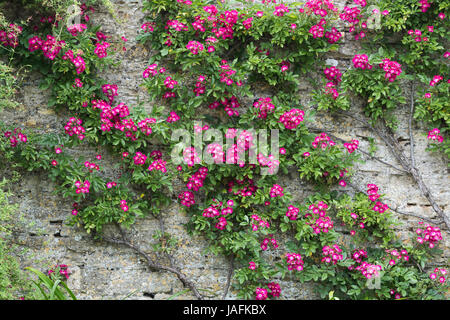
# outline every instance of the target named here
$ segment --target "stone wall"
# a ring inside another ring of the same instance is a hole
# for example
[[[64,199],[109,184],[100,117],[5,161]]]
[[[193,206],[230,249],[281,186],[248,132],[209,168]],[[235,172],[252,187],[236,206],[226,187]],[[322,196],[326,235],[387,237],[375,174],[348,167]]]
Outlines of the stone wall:
[[[27,250],[20,255],[23,266],[50,267],[57,263],[66,263],[72,272],[69,285],[80,299],[121,299],[130,294],[132,299],[164,299],[184,290],[182,283],[172,273],[151,271],[139,256],[127,248],[96,242],[82,230],[65,224],[70,216],[72,202],[53,195],[53,186],[48,180],[45,173],[24,174],[20,182],[13,186],[14,197],[9,200],[18,204],[26,223],[15,235],[15,241]],[[119,53],[120,66],[103,75],[110,82],[119,86],[119,100],[131,107],[141,101],[147,101],[147,94],[140,86],[144,69],[151,54],[145,47],[136,43],[135,38],[144,18],[142,10],[142,0],[113,0],[118,22],[102,9],[91,16],[95,24],[101,24],[103,32],[117,37],[124,36],[128,39],[125,52]],[[174,255],[178,266],[202,291],[209,298],[221,298],[228,271],[228,262],[222,257],[203,253],[208,244],[202,237],[193,238],[186,233],[184,224],[189,220],[174,197],[172,205],[164,213],[164,221],[167,231],[179,239],[179,247]],[[392,207],[399,206],[402,211],[415,213],[434,219],[436,215],[411,178],[377,161],[368,159],[366,163],[358,165],[357,174],[352,181],[363,188],[368,183],[376,183],[390,199],[388,203]],[[58,115],[47,106],[49,93],[38,89],[39,77],[33,73],[27,77],[20,93],[20,109],[6,110],[0,115],[0,121],[45,132],[61,130],[63,121],[70,115],[64,113]],[[450,194],[448,186],[449,178],[445,161],[438,155],[424,152],[427,142],[424,133],[428,128],[416,127],[414,132],[417,166],[441,207],[448,213]],[[384,144],[365,128],[347,118],[334,118],[324,115],[318,125],[339,137],[348,140],[355,138],[360,139],[360,149],[368,150],[368,137],[374,137],[377,145],[376,156],[389,163],[399,166]],[[153,232],[159,228],[159,221],[149,217],[137,222],[129,232],[134,242],[150,250]],[[351,58],[357,51],[357,44],[346,34],[345,43],[338,52],[330,55],[331,62],[344,69],[348,66]],[[294,196],[294,200],[301,200],[312,191],[293,172],[279,181]],[[285,286],[282,281],[283,299],[316,299],[311,287],[292,282]],[[399,106],[397,113],[400,121],[397,137],[402,145],[407,146],[409,142],[407,120],[409,112],[407,106]],[[404,224],[398,230],[405,240],[419,220],[413,217],[398,215],[399,220]],[[436,263],[448,264],[450,234],[443,231],[445,253]],[[92,157],[99,151],[86,147],[71,151],[81,153],[88,159]],[[310,88],[306,80],[301,86],[301,93],[307,93]],[[194,298],[189,292],[176,297],[182,299]],[[308,105],[309,99],[306,94],[302,94],[302,102]],[[234,298],[236,293],[230,292],[227,298]],[[108,164],[108,155],[101,163]],[[150,102],[145,103],[146,108],[151,108]],[[342,7],[346,1],[339,1]],[[355,105],[353,110],[358,110],[359,106]]]

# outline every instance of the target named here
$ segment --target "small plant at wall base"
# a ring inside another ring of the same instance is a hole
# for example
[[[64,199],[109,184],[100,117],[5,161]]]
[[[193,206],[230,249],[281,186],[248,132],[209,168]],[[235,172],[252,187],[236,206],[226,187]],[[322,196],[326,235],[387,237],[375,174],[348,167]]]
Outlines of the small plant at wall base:
[[[0,123],[0,153],[12,165],[31,171],[45,170],[56,185],[56,191],[72,203],[70,224],[81,226],[97,239],[126,246],[145,257],[150,267],[172,272],[200,299],[196,286],[174,267],[162,266],[129,240],[125,230],[150,213],[162,222],[173,195],[189,215],[188,232],[207,239],[210,252],[223,255],[232,261],[227,289],[231,284],[242,298],[263,300],[281,298],[285,289],[280,282],[289,279],[303,283],[313,283],[321,298],[352,299],[441,299],[448,288],[446,269],[432,266],[432,258],[440,255],[441,231],[437,226],[421,226],[407,243],[400,242],[393,227],[399,225],[377,185],[369,183],[366,191],[348,195],[346,189],[360,160],[360,140],[339,141],[324,130],[316,132],[311,128],[316,122],[312,106],[301,104],[298,99],[300,78],[317,68],[323,85],[312,93],[319,112],[348,110],[356,98],[362,100],[369,127],[384,123],[394,132],[398,123],[394,113],[407,99],[400,81],[430,81],[425,93],[417,95],[411,115],[436,127],[427,134],[433,145],[430,149],[446,151],[447,139],[448,84],[440,74],[430,78],[429,70],[415,67],[413,54],[429,54],[426,59],[442,52],[441,37],[435,37],[429,46],[414,49],[412,41],[402,41],[399,48],[389,51],[383,43],[383,33],[400,32],[409,25],[393,25],[391,18],[403,10],[404,3],[383,8],[381,30],[366,33],[366,21],[372,14],[366,1],[356,1],[341,11],[330,1],[307,1],[304,6],[264,1],[237,8],[202,0],[186,1],[159,0],[143,2],[146,20],[140,28],[139,41],[156,52],[147,65],[142,67],[142,85],[149,94],[149,102],[156,105],[150,114],[138,106],[128,106],[121,102],[118,86],[100,78],[114,64],[112,55],[119,46],[90,21],[89,14],[96,9],[83,3],[80,24],[60,28],[57,37],[51,21],[34,19],[28,24],[11,24],[0,33],[3,52],[19,65],[28,64],[42,75],[41,88],[51,91],[49,105],[65,115],[57,134],[43,134]],[[380,41],[378,49],[368,47],[354,54],[349,69],[345,71],[325,64],[325,54],[339,50],[343,36],[336,26],[339,19],[359,41]],[[36,285],[45,299],[76,299],[64,281],[66,266],[60,266],[49,274],[29,269],[39,277]],[[89,160],[67,152],[78,145],[103,146],[121,170],[119,176],[107,171],[102,153]],[[153,253],[172,259],[178,241],[162,229],[154,234]],[[314,188],[314,194],[297,202],[284,182],[290,170],[297,173],[301,182]],[[120,232],[119,238],[110,238],[102,233],[107,224],[115,224]],[[448,7],[435,5],[426,17],[434,19]],[[259,149],[263,137],[276,142],[276,148]],[[443,70],[444,59],[433,59],[433,70]],[[184,187],[174,194],[174,179],[184,182]],[[411,20],[421,14],[415,4]],[[436,23],[436,33],[444,33]],[[223,137],[233,142],[223,145]]]

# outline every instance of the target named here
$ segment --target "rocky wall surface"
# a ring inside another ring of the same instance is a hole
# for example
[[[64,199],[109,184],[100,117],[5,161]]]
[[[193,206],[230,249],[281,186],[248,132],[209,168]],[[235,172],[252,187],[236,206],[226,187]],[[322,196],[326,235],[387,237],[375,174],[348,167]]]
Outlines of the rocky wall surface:
[[[67,226],[71,211],[71,202],[53,194],[54,187],[47,178],[45,173],[23,174],[21,181],[13,186],[14,195],[10,200],[19,205],[19,210],[26,222],[23,228],[15,233],[15,241],[27,250],[21,254],[21,265],[41,268],[59,263],[67,264],[72,272],[68,284],[80,299],[122,299],[129,295],[131,299],[165,299],[176,293],[185,292],[176,299],[193,298],[174,274],[150,270],[143,259],[128,248],[95,241],[80,228]],[[141,88],[142,74],[151,55],[149,50],[134,40],[145,18],[142,8],[142,0],[113,0],[117,20],[113,19],[109,13],[101,9],[92,15],[93,23],[102,25],[102,32],[116,37],[125,36],[129,41],[125,43],[126,51],[118,53],[117,58],[121,63],[118,67],[103,75],[111,84],[117,84],[119,89],[118,100],[131,107],[144,100],[146,108],[151,109],[146,92]],[[173,202],[163,215],[166,230],[179,240],[179,246],[174,255],[177,266],[200,288],[207,298],[221,299],[227,278],[229,263],[225,258],[205,253],[208,242],[200,237],[192,237],[186,233],[184,224],[188,222],[188,218],[174,197]],[[364,163],[358,165],[352,182],[364,189],[367,183],[376,183],[389,198],[387,204],[402,211],[414,213],[433,219],[437,218],[428,201],[422,195],[412,178],[378,161],[369,159]],[[21,106],[15,110],[6,110],[0,114],[0,121],[44,132],[58,131],[62,129],[62,123],[71,115],[65,114],[56,114],[47,104],[49,93],[38,88],[39,76],[30,74],[21,89],[20,96]],[[428,128],[416,127],[414,131],[417,167],[444,212],[449,212],[450,191],[448,187],[449,177],[446,163],[439,155],[425,152],[427,142],[424,133]],[[376,156],[386,162],[400,166],[384,144],[368,129],[348,118],[323,115],[318,125],[338,137],[347,140],[360,139],[360,149],[369,150],[369,137],[374,137],[377,147]],[[153,232],[159,229],[159,220],[149,217],[138,221],[129,232],[132,241],[150,252]],[[344,69],[348,66],[351,58],[358,50],[357,43],[347,34],[339,52],[331,54],[328,62]],[[300,201],[313,191],[301,181],[295,171],[280,179],[279,183],[294,195],[294,201]],[[317,299],[311,286],[286,281],[279,284],[284,288],[282,299]],[[409,143],[408,122],[409,110],[407,106],[399,106],[397,113],[400,125],[397,134],[398,141],[407,148]],[[398,228],[402,238],[406,239],[419,220],[415,217],[397,215],[403,226]],[[437,263],[448,264],[450,233],[443,232],[445,253]],[[308,106],[309,100],[307,93],[311,88],[305,78],[300,88],[303,104]],[[88,159],[92,159],[99,151],[86,147],[71,152],[81,153]],[[111,158],[103,152],[105,165]],[[231,291],[226,299],[235,297],[235,292]],[[182,186],[182,181],[177,181],[176,188]],[[355,105],[351,110],[357,110],[361,106]],[[114,169],[106,168],[112,174]],[[348,186],[349,193],[354,191]],[[345,1],[339,1],[342,7]]]

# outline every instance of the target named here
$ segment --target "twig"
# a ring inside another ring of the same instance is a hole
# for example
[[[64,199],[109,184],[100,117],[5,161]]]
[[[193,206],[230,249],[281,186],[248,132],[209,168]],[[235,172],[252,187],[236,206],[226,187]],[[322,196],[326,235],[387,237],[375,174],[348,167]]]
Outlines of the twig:
[[[440,220],[439,222],[434,221],[424,217],[411,213],[399,211],[397,210],[398,206],[399,205],[395,205],[396,207],[395,209],[390,207],[389,208],[390,210],[403,215],[412,216],[428,222],[436,225],[441,223],[444,221]],[[348,182],[348,186],[349,185],[354,189],[359,192],[367,195],[367,193],[360,188],[360,187],[350,182]]]
[[[152,269],[162,271],[167,271],[175,274],[184,285],[190,289],[199,300],[203,300],[203,296],[199,292],[193,282],[192,282],[179,270],[175,267],[162,265],[154,260],[146,253],[142,249],[135,245],[130,242],[127,238],[124,232],[120,226],[117,226],[122,237],[121,239],[109,238],[103,237],[103,240],[109,243],[126,246],[133,250],[145,258],[148,266]]]
[[[363,123],[368,127],[382,139],[388,147],[393,155],[406,171],[410,174],[417,184],[422,193],[427,199],[431,205],[433,209],[438,215],[442,217],[448,229],[450,229],[450,220],[448,216],[443,211],[436,202],[430,191],[428,187],[424,182],[419,172],[405,156],[402,150],[397,141],[394,139],[392,134],[387,134],[377,129],[368,122],[352,115],[342,110],[341,114],[345,115]],[[383,123],[384,127],[384,131],[387,131],[386,125]]]
[[[373,156],[369,153],[359,148],[355,151],[360,152],[366,155],[372,159],[384,164],[390,167],[391,167],[396,170],[406,174],[410,174],[406,170],[399,168],[377,157]]]
[[[228,293],[229,287],[230,289],[232,275],[234,271],[234,256],[231,256],[230,259],[230,266],[227,278],[227,282],[226,285],[222,298],[222,300],[224,300]]]
[[[161,234],[164,235],[165,231],[163,219],[162,215],[158,215],[157,217],[159,221],[160,226]],[[175,264],[174,258],[169,252],[165,252],[167,257],[168,257],[169,260],[172,268],[173,266],[174,268]]]
[[[401,154],[400,154],[394,150],[395,148],[387,138],[372,126],[369,122],[364,119],[359,119],[361,118],[356,117],[349,113],[341,110],[339,114],[349,117],[363,124],[368,128],[370,129],[384,141],[387,146],[390,150],[392,154],[397,160],[404,168],[406,172],[410,173],[410,168],[408,163],[403,161],[403,160],[407,160],[401,158]],[[407,164],[407,167],[405,168],[404,164]]]
[[[399,211],[397,208],[389,208],[393,211],[400,214],[410,216],[415,217],[430,223],[435,224],[435,225],[440,224],[444,222],[443,220],[436,221],[430,220],[432,219],[425,218],[421,216],[411,213]]]
[[[373,156],[369,153],[359,148],[355,150],[358,152],[360,152],[366,155],[372,159],[391,167],[396,170],[404,173],[409,174],[409,172],[395,166],[389,163],[384,161],[377,157]],[[346,142],[345,140],[338,137],[334,135],[327,132],[328,135],[336,140],[338,140],[342,142]],[[312,131],[322,132],[326,132],[327,131],[320,128],[310,127],[309,129]]]
[[[412,82],[411,85],[411,97],[410,101],[411,107],[410,111],[409,124],[410,145],[410,151],[411,165],[412,169],[415,169],[415,164],[414,145],[414,140],[412,130],[412,120],[414,112],[414,82]]]

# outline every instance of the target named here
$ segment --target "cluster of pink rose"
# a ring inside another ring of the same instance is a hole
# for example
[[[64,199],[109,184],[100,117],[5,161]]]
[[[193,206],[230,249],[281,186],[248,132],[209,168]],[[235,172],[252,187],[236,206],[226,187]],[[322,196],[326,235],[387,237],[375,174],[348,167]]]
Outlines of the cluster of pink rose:
[[[439,275],[439,282],[442,284],[444,284],[446,281],[447,270],[444,268],[440,268],[436,267],[432,273],[430,275],[430,279],[434,280],[438,278]]]
[[[324,71],[325,76],[329,81],[326,85],[325,90],[325,94],[330,95],[332,96],[335,101],[338,98],[339,94],[337,90],[337,87],[342,80],[342,78],[341,80],[342,75],[341,71],[336,67],[332,66],[332,67],[325,68]]]
[[[84,127],[82,125],[83,121],[80,119],[73,117],[71,117],[64,127],[66,133],[70,136],[77,136],[79,140],[83,140],[85,136],[84,134],[86,131]]]
[[[102,91],[109,100],[110,104],[112,104],[115,96],[118,96],[118,86],[115,84],[106,84],[102,85]]]
[[[325,38],[329,39],[328,40],[328,43],[333,44],[337,42],[343,37],[342,33],[338,31],[335,27],[332,27],[331,31],[329,31],[325,32]]]
[[[218,216],[219,216],[218,221],[215,226],[218,230],[223,230],[226,226],[228,224],[226,218],[223,216],[233,213],[233,207],[232,209],[233,202],[232,200],[227,202],[227,206],[223,207],[223,202],[221,201],[219,202],[216,200],[213,201],[217,202],[208,207],[203,210],[203,216],[212,218]]]
[[[204,84],[203,83],[206,79],[206,77],[202,75],[199,75],[196,82],[195,87],[193,90],[194,94],[195,92],[196,96],[198,96],[205,93],[205,88],[206,88]]]
[[[127,204],[127,201],[125,200],[120,200],[120,205],[121,209],[125,212],[129,210],[129,208]]]
[[[74,184],[76,188],[76,192],[77,194],[84,193],[89,193],[90,189],[90,182],[87,180],[82,183],[81,181],[77,180]]]
[[[188,30],[188,26],[184,24],[177,20],[168,20],[165,28],[167,29],[171,28],[178,32],[181,31],[186,31]]]
[[[357,263],[361,263],[363,259],[368,257],[367,252],[365,250],[361,249],[356,249],[352,254],[352,259]],[[353,266],[351,266],[352,268],[349,267],[350,270],[352,270]]]
[[[417,238],[417,242],[421,244],[426,244],[428,243],[429,248],[434,248],[435,246],[442,238],[441,232],[439,227],[434,227],[428,224],[421,228],[420,227],[416,229]],[[423,222],[419,222],[420,225],[423,225]]]
[[[421,8],[420,8],[423,13],[425,13],[431,5],[428,1],[429,0],[419,0],[419,2],[421,6]]]
[[[228,224],[226,218],[223,217],[219,217],[219,221],[216,223],[215,228],[219,229],[220,230],[226,229],[225,228],[227,224]]]
[[[43,53],[45,57],[53,61],[60,52],[62,48],[66,44],[64,40],[56,41],[55,37],[51,35],[47,35],[45,41],[37,36],[31,37],[28,42],[29,44],[28,51],[33,52],[40,49]]]
[[[373,208],[373,210],[380,213],[384,213],[385,211],[389,209],[388,205],[382,203],[378,201],[377,201]]]
[[[326,24],[326,20],[325,19],[321,19],[317,24],[312,26],[309,31],[309,33],[311,33],[314,39],[323,37],[324,35],[324,27],[322,27]]]
[[[201,167],[190,177],[186,187],[190,190],[198,191],[203,185],[203,180],[207,177],[208,173],[208,169],[205,167]],[[178,197],[181,201],[181,204],[188,207],[195,204],[195,200],[193,192],[189,191],[185,191],[180,193]],[[185,150],[189,150],[191,151],[196,149],[192,147]],[[192,153],[188,156],[195,156]],[[186,161],[186,155],[185,158]]]
[[[200,52],[204,50],[204,47],[200,42],[196,41],[189,41],[186,47],[193,55],[197,55]]]
[[[409,261],[409,256],[407,250],[403,249],[402,250],[390,249],[392,250],[386,249],[385,252],[387,253],[389,261],[389,265],[393,266],[394,265],[398,262],[405,261]]]
[[[278,5],[280,6],[275,6],[275,10],[273,14],[276,16],[283,17],[285,13],[289,13],[290,9],[283,4]]]
[[[281,293],[281,288],[279,284],[274,282],[270,282],[272,283],[268,283],[267,285],[270,291],[269,294],[273,296],[274,297],[279,297]]]
[[[342,78],[342,74],[340,70],[340,69],[334,66],[332,66],[324,69],[324,73],[326,78],[332,82],[333,84],[337,85],[342,81],[341,76]]]
[[[257,189],[257,187],[254,183],[253,179],[246,178],[242,179],[243,180],[237,179],[233,180],[228,183],[228,192],[237,195],[244,197],[252,196]]]
[[[141,130],[146,136],[150,135],[152,133],[152,129],[150,125],[156,123],[156,119],[154,118],[146,118],[138,122],[138,126]]]
[[[190,191],[183,191],[185,192],[181,192],[178,197],[179,198],[182,205],[189,207],[194,204],[195,204],[194,194]]]
[[[250,17],[246,19],[242,22],[245,29],[247,30],[251,28],[252,26],[252,21],[255,19],[252,17]]]
[[[19,37],[22,32],[23,32],[23,28],[21,26],[14,24],[9,24],[6,30],[0,30],[0,44],[4,46],[9,47],[15,48],[18,46],[19,42]]]
[[[280,161],[276,159],[275,158],[273,155],[268,155],[268,157],[266,157],[261,153],[257,155],[257,160],[260,166],[263,167],[268,167],[268,172],[269,174],[273,174],[278,167],[279,167]]]
[[[153,161],[148,168],[149,171],[158,170],[164,173],[167,172],[166,165],[166,161],[165,161],[161,159],[157,159]]]
[[[350,25],[349,30],[350,32],[354,32],[359,23],[361,18],[360,16],[361,10],[356,7],[349,7],[345,6],[343,10],[340,14],[339,16],[341,20],[349,24]]]
[[[251,216],[252,220],[252,230],[257,232],[258,228],[269,228],[270,226],[268,222],[263,220],[262,218],[255,214]]]
[[[261,249],[264,251],[268,250],[268,246],[269,242],[270,242],[275,250],[276,248],[277,250],[278,246],[276,239],[272,236],[274,235],[270,234],[268,239],[267,237],[263,239],[262,243],[260,245]]]
[[[147,32],[152,32],[154,31],[155,23],[153,22],[146,22],[141,25],[141,29],[146,33]]]
[[[350,215],[353,220],[352,223],[352,227],[356,225],[358,225],[360,229],[364,229],[365,227],[364,220],[365,222],[366,218],[360,217],[355,213],[354,212],[350,213]],[[356,232],[355,230],[351,230],[350,233],[352,236],[356,234]]]
[[[208,174],[208,168],[204,167],[201,167],[190,177],[186,185],[186,186],[189,190],[198,191],[203,185],[203,183],[206,178]]]
[[[190,0],[177,0],[178,3],[189,5],[192,5],[192,1]]]
[[[222,104],[228,116],[238,116],[239,112],[235,109],[239,107],[240,107],[240,105],[236,97],[234,96],[229,97],[231,98],[224,98],[220,101],[216,101],[210,104],[209,107],[211,109],[215,109],[221,105]]]
[[[224,153],[222,145],[217,143],[212,143],[207,146],[207,151],[212,157],[215,163],[224,163],[225,153]]]
[[[333,228],[334,225],[333,222],[327,214],[328,205],[324,201],[320,201],[316,204],[311,204],[308,208],[311,212],[306,213],[304,217],[308,219],[306,223],[311,226],[314,231],[314,233],[318,234],[322,232],[326,233]]]
[[[159,66],[156,64],[152,64],[146,68],[143,73],[143,77],[144,79],[149,77],[150,75],[154,77],[155,76],[159,73],[164,73],[165,71],[165,69],[164,68],[160,68],[158,72],[157,67]]]
[[[237,136],[237,143],[230,146],[226,151],[226,164],[236,164],[242,167],[246,166],[245,157],[245,151],[248,150],[254,146],[253,142],[254,138],[252,131],[242,130],[238,130],[233,128],[229,128],[226,133],[226,139],[233,139]],[[249,165],[254,167],[256,165]],[[224,151],[219,149],[218,151]],[[239,132],[239,135],[236,134]]]
[[[414,29],[416,30],[408,30],[408,34],[412,36],[416,42],[420,42],[422,41],[426,42],[430,39],[426,36],[423,36],[422,38],[422,31],[418,29]],[[428,32],[432,33],[434,30],[434,26],[428,26]]]
[[[29,46],[28,49],[31,53],[37,50],[42,50],[44,57],[45,57],[53,61],[61,51],[63,47],[67,46],[67,44],[64,40],[57,41],[53,35],[48,34],[44,40],[37,36],[31,37],[28,41]],[[64,54],[62,57],[63,60],[70,60],[76,68],[76,73],[80,74],[86,70],[86,63],[80,53],[75,56],[73,51],[69,49]],[[110,45],[109,43],[101,40],[106,40],[107,37],[99,31],[97,32],[96,47],[93,52],[100,58],[107,57],[107,49]],[[87,25],[83,23],[67,26],[67,30],[72,36],[76,37],[87,29]],[[87,9],[93,12],[93,8],[82,4],[81,7],[81,15],[86,23],[90,19],[87,13]],[[42,18],[40,22],[53,22],[54,18],[50,17],[48,18]],[[81,80],[74,85],[77,87],[82,87]],[[37,31],[39,27],[35,26],[34,30]],[[0,41],[1,39],[1,30],[0,32]],[[57,20],[54,25],[57,25]]]
[[[329,147],[331,147],[335,145],[335,143],[326,133],[322,132],[320,135],[316,136],[313,142],[312,143],[313,148],[315,149],[319,147],[323,150]]]
[[[56,272],[56,269],[59,269],[59,274],[65,277],[65,279],[69,279],[69,277],[71,273],[69,270],[67,265],[63,264],[59,264],[57,265],[56,265],[52,268],[47,271],[47,275],[49,275],[49,276]]]
[[[310,0],[305,3],[305,9],[299,9],[299,12],[308,14],[309,15],[312,13],[316,15],[316,16],[325,17],[329,13],[337,12],[338,8],[335,6],[331,0]]]
[[[290,205],[287,210],[286,215],[290,220],[296,220],[298,216],[299,212],[299,208],[296,207],[292,205]]]
[[[282,123],[285,127],[287,129],[292,130],[298,127],[300,124],[304,119],[304,111],[299,109],[290,109],[292,110],[288,111],[281,115],[278,122]]]
[[[196,164],[200,163],[200,158],[199,158],[197,150],[196,151],[195,147],[188,147],[183,151],[183,155],[184,163],[187,164],[188,167],[191,167],[195,165]]]
[[[172,123],[178,121],[180,118],[176,112],[172,111],[169,114],[168,118],[166,120],[168,123]]]
[[[369,200],[373,202],[375,202],[381,196],[377,193],[379,189],[377,185],[373,184],[369,184],[367,185],[368,189],[367,192]],[[382,213],[389,209],[388,205],[384,204],[379,201],[378,200],[372,209],[377,212]]]
[[[83,87],[83,83],[78,77],[77,79],[76,77],[75,82],[72,86],[74,88],[78,88],[76,87],[80,88]]]
[[[91,172],[95,169],[95,170],[99,171],[100,169],[98,165],[92,162],[92,163],[88,161],[84,161],[86,162],[84,164],[87,169]]]
[[[230,86],[234,83],[238,86],[242,86],[243,83],[240,81],[235,81],[230,77],[237,73],[235,72],[237,71],[233,70],[226,60],[222,60],[221,62],[220,69],[221,71],[219,75],[220,77],[220,81],[228,86]]]
[[[133,156],[134,164],[140,166],[141,165],[145,164],[146,160],[147,160],[147,156],[144,154],[138,151],[134,157]]]
[[[433,129],[428,132],[428,134],[427,139],[433,141],[437,141],[438,143],[442,143],[444,139],[443,136],[440,135],[440,129],[436,128]]]
[[[386,72],[385,74],[385,78],[390,82],[391,82],[395,81],[396,77],[402,73],[401,65],[398,62],[392,61],[389,59],[383,59],[383,64],[382,62],[379,66]]]
[[[379,272],[382,271],[382,266],[380,265],[371,264],[365,261],[364,261],[358,266],[354,269],[360,271],[362,275],[366,277],[367,279],[371,279],[373,277],[377,277],[379,276]]]
[[[292,270],[301,271],[303,270],[304,261],[302,259],[301,255],[296,253],[287,253],[286,256],[286,262],[288,266],[288,270]]]
[[[267,98],[260,98],[256,101],[254,102],[253,107],[259,109],[258,118],[266,119],[267,118],[267,114],[275,109],[275,107],[272,103],[272,99],[269,97],[265,97]]]
[[[274,184],[271,189],[270,188],[269,194],[271,198],[279,197],[283,197],[284,196],[283,189],[280,185],[276,184]]]
[[[137,139],[135,132],[138,130],[138,126],[135,124],[133,119],[127,118],[130,114],[128,106],[120,102],[116,107],[112,108],[110,104],[103,100],[92,100],[92,109],[101,109],[100,117],[101,123],[100,127],[102,131],[109,132],[113,128],[123,132],[125,131],[125,136],[129,138],[133,141]],[[144,134],[152,133],[148,126],[149,123],[154,123],[156,119],[146,119],[141,122],[141,129]],[[109,98],[111,99],[114,97],[109,94]]]
[[[322,253],[323,257],[321,261],[326,263],[330,263],[335,264],[340,261],[343,260],[342,249],[337,244],[333,244],[330,248],[330,246],[324,246],[322,250]]]
[[[274,282],[272,282],[267,284],[267,288],[271,291],[268,293],[267,289],[258,287],[255,291],[255,299],[258,300],[266,300],[268,297],[268,295],[272,295],[274,297],[279,297],[281,293],[281,289],[279,284]]]
[[[76,36],[75,37],[79,34],[81,34],[84,30],[88,29],[87,28],[86,24],[72,24],[74,25],[69,25],[67,28],[68,32],[72,34],[72,36]]]
[[[200,17],[201,16],[197,16],[196,15],[195,20],[192,24],[194,30],[202,32],[205,32],[206,30],[205,25],[204,27],[205,20]]]
[[[10,131],[5,131],[4,133],[4,137],[8,138],[10,142],[10,146],[12,147],[16,147],[18,144],[18,142],[26,143],[28,140],[27,136],[26,135],[22,133],[20,128],[15,128],[12,132]]]
[[[379,189],[377,185],[373,184],[368,184],[367,187],[367,193],[370,201],[375,201],[381,196],[378,193]]]
[[[429,85],[431,86],[435,86],[439,81],[443,80],[443,77],[439,75],[435,75],[432,80],[431,80]]]
[[[358,147],[359,143],[359,141],[354,139],[349,143],[345,143],[343,144],[346,149],[347,149],[349,153],[353,153]]]
[[[255,293],[255,299],[258,300],[266,300],[268,296],[268,294],[267,289],[257,287]]]
[[[331,95],[334,100],[336,100],[339,96],[339,94],[336,88],[336,85],[332,82],[328,82],[325,87],[325,94],[327,95]]]
[[[359,68],[364,70],[367,69],[371,70],[373,66],[369,64],[369,60],[367,55],[363,54],[357,54],[353,57],[352,61],[355,68]]]
[[[115,181],[109,181],[111,182],[107,182],[106,185],[107,188],[110,189],[118,185],[117,184]]]

